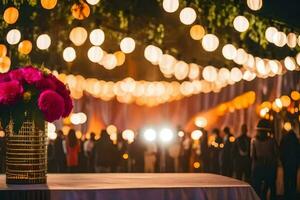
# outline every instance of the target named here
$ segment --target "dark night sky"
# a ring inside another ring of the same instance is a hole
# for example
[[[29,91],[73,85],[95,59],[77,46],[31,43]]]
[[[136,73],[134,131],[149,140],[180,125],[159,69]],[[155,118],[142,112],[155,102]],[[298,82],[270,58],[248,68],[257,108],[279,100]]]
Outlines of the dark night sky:
[[[262,9],[260,13],[261,15],[271,19],[275,19],[283,22],[288,24],[298,30],[300,29],[300,0],[263,0],[264,4]]]

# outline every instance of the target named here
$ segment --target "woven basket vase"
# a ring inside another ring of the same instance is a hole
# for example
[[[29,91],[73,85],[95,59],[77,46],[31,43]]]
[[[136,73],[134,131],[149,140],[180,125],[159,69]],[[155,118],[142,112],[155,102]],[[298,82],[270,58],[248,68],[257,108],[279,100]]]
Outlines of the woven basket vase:
[[[47,141],[46,130],[47,128],[45,123],[44,130],[39,130],[35,125],[33,120],[28,119],[24,121],[19,133],[14,133],[13,128],[13,123],[11,120],[6,132],[6,184],[42,184],[46,183],[47,165]]]

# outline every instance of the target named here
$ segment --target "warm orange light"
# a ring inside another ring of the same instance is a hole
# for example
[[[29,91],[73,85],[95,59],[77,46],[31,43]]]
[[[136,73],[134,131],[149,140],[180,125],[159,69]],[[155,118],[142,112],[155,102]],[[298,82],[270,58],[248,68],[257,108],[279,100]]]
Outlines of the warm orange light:
[[[123,157],[123,159],[127,160],[129,157],[130,156],[126,153],[124,153],[122,157]]]
[[[44,9],[53,9],[56,5],[57,4],[57,0],[41,0],[41,4]]]
[[[19,12],[17,8],[13,7],[10,7],[8,8],[4,11],[3,18],[5,22],[9,24],[13,24],[16,23],[17,20],[19,16]]]
[[[72,8],[71,9],[72,14],[75,19],[82,20],[86,18],[90,15],[90,9],[88,5],[89,4],[87,4],[83,2],[79,2],[81,3],[77,3],[73,4]]]
[[[27,40],[23,40],[25,41],[20,42],[18,46],[18,51],[21,53],[26,55],[30,53],[32,49],[32,45],[31,41]]]
[[[300,93],[297,91],[292,91],[291,93],[291,97],[294,101],[298,101],[300,98]]]
[[[7,49],[5,45],[4,44],[0,44],[0,57],[2,57],[6,56],[7,52]]]
[[[288,107],[291,103],[291,100],[289,96],[285,95],[283,96],[281,96],[280,99],[282,103],[283,108],[284,107]]]
[[[198,162],[194,162],[193,165],[193,167],[196,169],[200,168],[200,162],[196,161]]]

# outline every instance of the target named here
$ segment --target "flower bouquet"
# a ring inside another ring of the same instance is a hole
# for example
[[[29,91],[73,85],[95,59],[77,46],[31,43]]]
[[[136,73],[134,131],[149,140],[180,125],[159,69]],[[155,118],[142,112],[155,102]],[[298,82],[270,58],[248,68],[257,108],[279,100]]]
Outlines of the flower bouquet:
[[[6,177],[7,183],[46,183],[46,178],[47,159],[46,156],[46,128],[45,121],[52,122],[61,118],[69,115],[73,107],[69,89],[53,75],[31,66],[21,68],[16,69],[4,74],[0,74],[0,120],[2,128],[6,131],[7,140],[6,161]]]

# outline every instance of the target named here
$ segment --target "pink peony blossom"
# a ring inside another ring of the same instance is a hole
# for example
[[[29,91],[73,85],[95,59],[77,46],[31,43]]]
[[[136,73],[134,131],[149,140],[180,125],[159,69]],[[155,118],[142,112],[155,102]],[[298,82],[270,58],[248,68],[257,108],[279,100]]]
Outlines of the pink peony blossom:
[[[43,112],[45,120],[49,122],[52,122],[59,119],[63,114],[65,109],[64,100],[57,92],[50,90],[44,90],[40,95],[38,99],[38,105],[39,109]]]
[[[47,76],[45,77],[44,77],[40,80],[35,83],[35,86],[38,90],[43,91],[48,89],[53,90],[55,91],[57,87],[56,88],[56,84],[55,84],[52,79]]]
[[[63,114],[62,117],[66,117],[69,116],[73,108],[73,104],[72,100],[70,96],[66,96],[65,98],[64,96],[65,109]]]
[[[22,86],[19,81],[13,80],[12,81],[4,82],[0,83],[0,104],[6,105],[10,105],[16,103],[20,98],[23,94],[24,91]]]
[[[11,81],[10,80],[10,78],[8,73],[0,73],[0,83],[5,82]]]
[[[70,96],[70,92],[64,84],[65,83],[63,83],[54,76],[51,74],[50,73],[49,78],[55,83],[56,87],[56,90],[59,94],[63,96],[63,98],[68,98],[66,97]]]
[[[22,69],[13,69],[15,70],[11,70],[9,73],[9,76],[11,80],[16,80],[20,82],[23,82],[24,80]]]
[[[34,84],[39,81],[43,78],[43,76],[42,72],[38,69],[31,66],[27,66],[29,67],[25,67],[21,69],[23,74],[24,80],[29,84]]]

